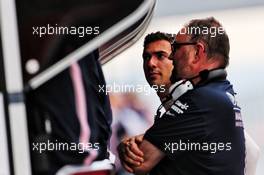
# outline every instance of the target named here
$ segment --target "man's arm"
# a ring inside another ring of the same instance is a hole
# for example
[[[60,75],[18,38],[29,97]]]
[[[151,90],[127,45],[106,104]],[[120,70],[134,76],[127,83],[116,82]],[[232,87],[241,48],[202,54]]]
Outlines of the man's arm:
[[[164,156],[164,153],[162,152],[157,148],[149,142],[147,140],[143,140],[144,135],[140,135],[133,137],[124,139],[119,145],[118,147],[118,151],[121,162],[123,166],[127,171],[131,173],[142,174],[149,172]]]
[[[148,141],[147,140],[143,140],[139,147],[140,149],[144,154],[144,161],[141,165],[137,166],[133,166],[133,172],[137,175],[145,174],[149,172],[153,167],[157,165],[160,160],[165,156],[165,154],[152,144]]]
[[[133,173],[133,171],[132,167],[135,166],[139,166],[144,161],[143,156],[144,156],[143,152],[139,149],[139,145],[142,143],[144,135],[140,135],[127,138],[124,138],[118,146],[117,148],[118,152],[119,158],[124,169],[129,172],[132,173]]]

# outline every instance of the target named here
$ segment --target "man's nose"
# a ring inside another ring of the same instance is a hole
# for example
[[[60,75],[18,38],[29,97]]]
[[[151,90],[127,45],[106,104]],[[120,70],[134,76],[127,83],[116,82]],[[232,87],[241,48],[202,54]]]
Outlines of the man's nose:
[[[151,56],[151,57],[148,62],[147,65],[150,67],[156,67],[157,65],[157,58],[155,56]]]

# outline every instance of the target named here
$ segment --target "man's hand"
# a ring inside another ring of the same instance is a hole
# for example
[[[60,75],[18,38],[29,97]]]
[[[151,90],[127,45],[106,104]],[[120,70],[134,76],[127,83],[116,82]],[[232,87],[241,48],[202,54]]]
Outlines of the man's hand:
[[[132,173],[134,172],[132,167],[136,167],[141,165],[144,161],[143,156],[144,156],[143,152],[139,149],[139,145],[142,143],[144,135],[139,135],[132,137],[123,139],[119,145],[118,146],[118,151],[120,160],[122,164],[126,171]]]

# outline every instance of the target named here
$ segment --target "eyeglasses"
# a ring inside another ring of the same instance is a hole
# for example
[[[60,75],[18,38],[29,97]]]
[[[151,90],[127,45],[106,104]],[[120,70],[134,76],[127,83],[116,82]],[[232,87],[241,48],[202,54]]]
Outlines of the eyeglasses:
[[[184,42],[180,43],[175,41],[171,44],[172,46],[173,52],[177,52],[175,51],[178,50],[181,46],[186,45],[194,45],[198,43],[196,42]]]

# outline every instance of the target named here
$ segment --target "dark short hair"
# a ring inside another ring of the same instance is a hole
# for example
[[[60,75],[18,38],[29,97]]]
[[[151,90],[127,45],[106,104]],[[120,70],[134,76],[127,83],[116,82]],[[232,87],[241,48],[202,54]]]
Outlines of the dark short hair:
[[[146,36],[144,42],[144,48],[149,44],[156,41],[161,40],[166,40],[170,42],[171,43],[172,43],[174,39],[174,35],[173,34],[165,33],[158,31],[157,32],[151,33]]]
[[[215,56],[220,56],[221,62],[222,60],[222,65],[223,67],[227,67],[229,63],[229,52],[230,48],[228,35],[227,35],[226,31],[222,30],[224,31],[220,33],[218,32],[217,31],[214,37],[212,37],[210,33],[205,33],[201,32],[195,33],[189,33],[190,38],[191,36],[191,41],[195,42],[200,41],[204,42],[206,46],[206,52],[209,58]],[[210,27],[214,27],[218,30],[219,30],[220,26],[223,30],[223,26],[213,17],[208,17],[210,18],[200,19],[195,19],[190,21],[185,27],[189,28],[195,28],[199,27],[201,29],[205,28],[210,29],[212,28]]]

